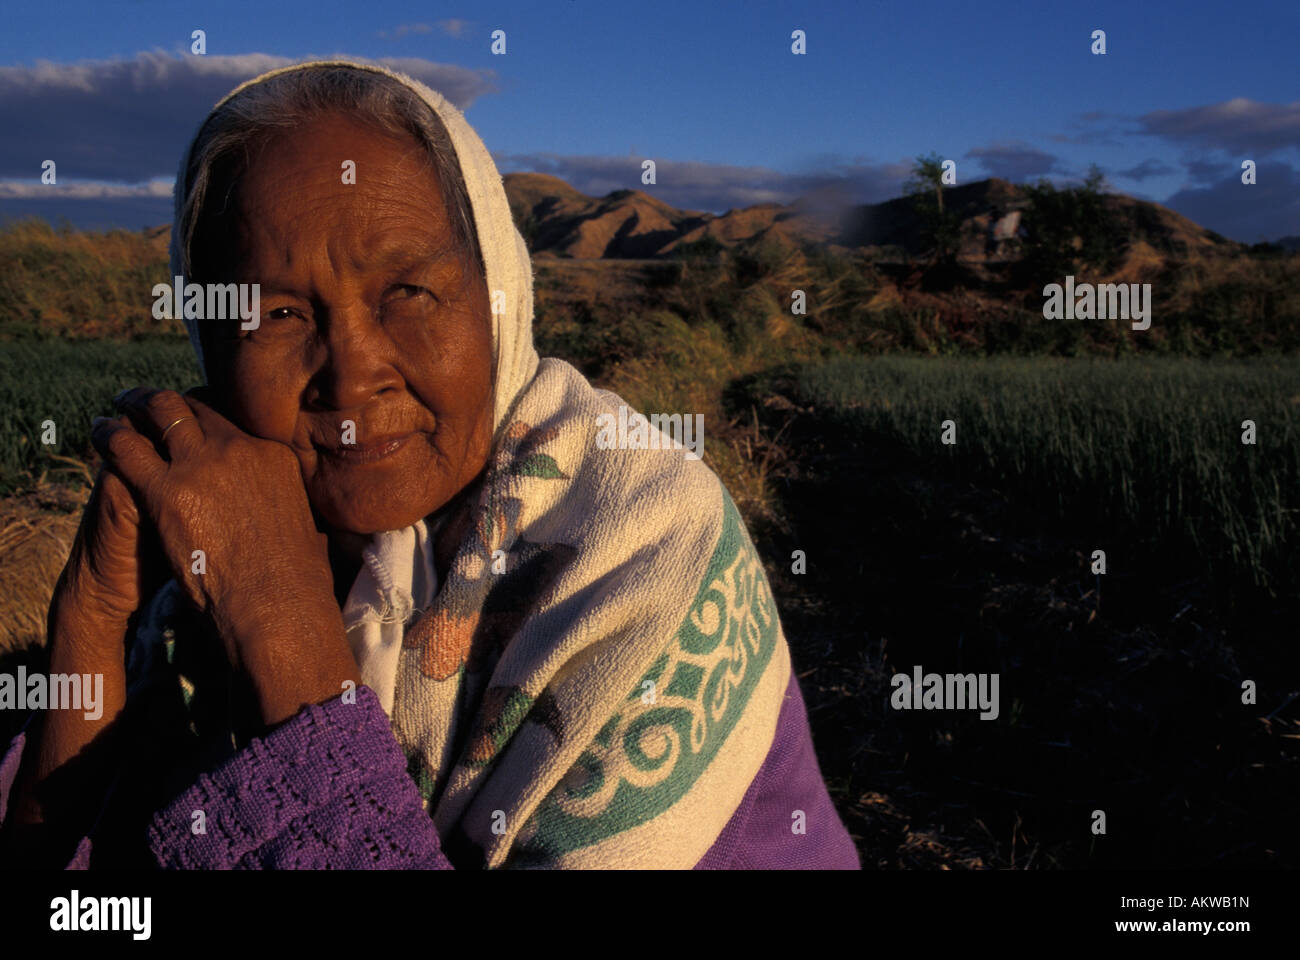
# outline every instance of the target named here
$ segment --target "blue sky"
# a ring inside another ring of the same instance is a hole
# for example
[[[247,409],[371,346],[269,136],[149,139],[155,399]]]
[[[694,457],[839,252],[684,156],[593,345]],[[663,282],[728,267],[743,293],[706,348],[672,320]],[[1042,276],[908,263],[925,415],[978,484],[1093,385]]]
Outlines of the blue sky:
[[[714,212],[814,193],[831,203],[877,202],[898,195],[912,157],[933,151],[956,161],[959,183],[997,175],[1020,183],[1045,176],[1061,184],[1082,176],[1095,161],[1117,190],[1168,205],[1223,234],[1248,243],[1300,232],[1300,3],[1248,3],[895,2],[781,3],[744,0],[639,3],[553,0],[538,3],[256,2],[185,4],[155,1],[7,4],[0,51],[0,216],[66,217],[79,227],[138,227],[170,220],[170,183],[185,143],[212,104],[237,83],[281,63],[337,54],[388,63],[434,86],[463,108],[503,170],[552,172],[591,196],[625,188],[644,189],[676,207]],[[647,157],[658,163],[658,184],[642,187],[639,164]],[[58,163],[58,185],[38,184],[42,160]],[[206,56],[189,53],[192,30],[206,31]],[[1257,162],[1257,185],[1240,184],[1243,159]],[[790,53],[793,29],[807,32],[807,55]],[[490,33],[506,30],[507,54],[490,53]],[[1106,30],[1106,55],[1090,53],[1095,29]]]

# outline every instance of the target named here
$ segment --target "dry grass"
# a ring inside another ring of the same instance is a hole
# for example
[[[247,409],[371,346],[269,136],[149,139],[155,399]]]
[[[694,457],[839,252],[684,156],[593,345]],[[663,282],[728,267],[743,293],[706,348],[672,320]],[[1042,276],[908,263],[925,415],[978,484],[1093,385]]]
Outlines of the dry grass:
[[[10,224],[0,234],[0,335],[93,339],[142,333],[183,333],[180,320],[157,320],[152,317],[152,284],[168,281],[166,234],[119,230],[102,233],[57,229],[36,218]]]
[[[0,654],[36,644],[44,644],[47,613],[54,587],[70,550],[80,519],[80,512],[89,495],[89,487],[67,487],[41,480],[33,491],[22,496],[0,500],[0,591],[6,615],[0,619]]]

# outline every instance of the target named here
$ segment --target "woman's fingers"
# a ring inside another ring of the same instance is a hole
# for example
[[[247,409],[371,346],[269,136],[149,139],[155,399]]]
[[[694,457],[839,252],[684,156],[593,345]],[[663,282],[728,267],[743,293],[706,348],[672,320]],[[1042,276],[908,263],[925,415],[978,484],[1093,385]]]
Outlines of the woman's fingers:
[[[85,509],[69,559],[54,598],[54,609],[74,609],[78,619],[105,624],[124,624],[140,603],[137,562],[140,520],[136,503],[124,482],[106,466],[101,469]]]
[[[109,418],[97,417],[92,423],[91,440],[97,451],[118,475],[138,491],[147,492],[166,470],[166,465],[158,455],[153,443],[140,434],[126,417],[113,420]]]
[[[110,469],[103,468],[99,476],[95,495],[102,499],[102,506],[96,504],[105,520],[114,530],[129,531],[132,539],[140,524],[138,508],[125,482]]]
[[[124,391],[114,398],[114,403],[121,412],[127,416],[138,431],[153,441],[159,452],[169,460],[189,455],[202,446],[205,436],[198,417],[184,397],[174,391],[138,387]]]

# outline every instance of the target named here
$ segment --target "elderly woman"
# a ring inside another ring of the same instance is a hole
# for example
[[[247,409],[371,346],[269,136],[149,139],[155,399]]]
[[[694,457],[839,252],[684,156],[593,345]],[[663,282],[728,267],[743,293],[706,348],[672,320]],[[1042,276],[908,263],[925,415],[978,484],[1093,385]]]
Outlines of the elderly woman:
[[[731,500],[713,472],[678,449],[602,449],[596,419],[622,404],[558,359],[539,360],[532,345],[532,268],[491,157],[458,110],[417,81],[374,67],[319,61],[274,71],[241,86],[215,107],[189,149],[177,180],[171,271],[189,282],[259,284],[260,316],[252,322],[185,316],[208,385],[187,394],[136,388],[115,399],[122,417],[97,423],[93,439],[105,462],[50,611],[51,673],[103,673],[103,716],[51,710],[8,753],[0,794],[18,777],[7,828],[11,856],[78,864],[152,862],[167,867],[857,868],[859,859],[822,782],[786,642],[761,563]]]

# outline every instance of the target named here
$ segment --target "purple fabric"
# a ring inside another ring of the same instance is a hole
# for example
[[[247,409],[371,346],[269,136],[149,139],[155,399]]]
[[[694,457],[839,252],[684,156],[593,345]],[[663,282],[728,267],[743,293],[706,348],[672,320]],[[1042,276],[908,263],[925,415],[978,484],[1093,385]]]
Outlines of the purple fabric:
[[[768,755],[737,810],[695,869],[823,869],[858,870],[862,867],[856,847],[836,812],[822,777],[813,746],[807,712],[798,682],[792,670],[773,743]],[[802,833],[794,832],[800,824],[794,813],[802,810]]]
[[[406,762],[376,694],[364,685],[357,688],[354,704],[337,697],[322,705],[309,705],[264,738],[257,738],[214,773],[201,775],[195,784],[155,815],[148,831],[150,848],[161,867],[189,869],[451,869],[451,864],[441,852],[438,836],[414,783],[406,773]]]
[[[89,863],[92,850],[92,844],[89,837],[84,837],[80,840],[72,859],[64,870],[88,870],[90,865]]]
[[[421,799],[378,698],[369,687],[360,686],[354,705],[340,698],[307,707],[210,774],[201,775],[193,785],[153,817],[148,833],[149,846],[161,867],[189,869],[452,869]],[[861,869],[856,848],[833,807],[817,763],[801,690],[792,672],[770,752],[729,823],[695,869]],[[69,869],[86,868],[91,845],[84,838]],[[14,740],[0,768],[8,771],[24,746],[22,736]],[[803,811],[803,832],[796,832],[795,811]],[[8,782],[1,784],[0,803],[7,801]],[[205,832],[193,832],[200,821]]]
[[[24,733],[20,732],[13,739],[9,748],[0,764],[0,824],[5,823],[10,793],[18,772],[26,738]]]

